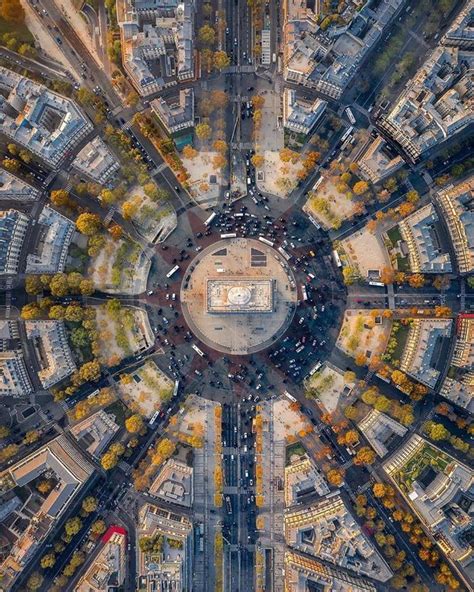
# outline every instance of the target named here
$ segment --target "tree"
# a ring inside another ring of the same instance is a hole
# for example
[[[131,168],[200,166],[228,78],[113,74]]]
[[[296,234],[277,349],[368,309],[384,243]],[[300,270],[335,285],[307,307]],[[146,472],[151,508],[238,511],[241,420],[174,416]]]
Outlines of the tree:
[[[425,279],[423,275],[421,274],[413,274],[408,277],[408,284],[413,288],[422,288],[425,284]]]
[[[192,160],[198,156],[198,151],[191,146],[190,144],[186,144],[183,149],[182,152],[184,158]]]
[[[19,161],[18,160],[5,157],[2,162],[2,166],[8,171],[12,173],[15,173],[19,171],[20,167],[21,166]]]
[[[108,228],[108,230],[113,239],[117,241],[118,240],[123,236],[123,231],[121,227],[117,224],[114,224]]]
[[[38,441],[40,434],[37,430],[31,430],[27,432],[26,433],[23,439],[23,444],[25,445],[29,445],[34,443]]]
[[[211,93],[211,101],[214,106],[218,109],[223,109],[227,106],[228,102],[228,97],[227,93],[221,90],[213,90]]]
[[[214,54],[214,67],[220,71],[222,70],[230,65],[230,58],[225,51],[216,51]]]
[[[31,576],[29,578],[27,582],[27,589],[31,591],[35,591],[39,589],[41,586],[43,582],[43,576],[38,572],[33,572]]]
[[[79,231],[83,234],[87,236],[91,236],[97,234],[102,227],[102,223],[100,217],[96,214],[86,212],[79,215],[76,221],[76,226]]]
[[[25,320],[34,320],[40,318],[41,314],[41,310],[37,303],[30,303],[23,306],[21,312],[21,318]]]
[[[254,167],[258,169],[262,167],[263,166],[265,161],[264,157],[260,154],[256,154],[252,156],[251,160]]]
[[[408,202],[402,202],[398,208],[400,216],[405,217],[409,216],[409,215],[415,211],[415,207],[412,203]]]
[[[338,469],[334,468],[332,469],[331,469],[327,472],[326,477],[328,481],[328,483],[336,487],[339,487],[343,482],[344,477],[344,473],[342,469]]]
[[[221,154],[217,154],[213,159],[212,164],[213,162],[213,166],[217,169],[224,169],[227,164],[227,159]]]
[[[381,272],[381,282],[385,284],[386,285],[392,284],[394,280],[395,276],[395,274],[394,270],[390,267],[383,267],[382,271]]]
[[[144,426],[144,422],[142,416],[138,414],[134,414],[128,418],[125,422],[125,426],[128,432],[133,433],[140,433]]]
[[[195,126],[195,131],[196,135],[200,140],[205,142],[206,141],[210,138],[212,134],[212,130],[210,126],[206,123],[200,123]]]
[[[106,525],[104,521],[102,520],[97,520],[92,524],[91,529],[91,533],[95,535],[95,536],[99,536],[103,534],[106,530]]]
[[[77,516],[76,517],[70,518],[65,524],[64,528],[66,535],[73,537],[76,534],[80,531],[82,527],[82,523],[81,519]]]
[[[424,430],[427,434],[429,438],[435,441],[444,440],[448,439],[450,433],[447,429],[443,424],[429,421],[424,424]]]
[[[101,370],[100,369],[100,364],[96,359],[91,361],[87,362],[82,365],[79,370],[79,375],[82,381],[85,382],[91,381],[93,382],[97,381],[100,377]]]
[[[10,434],[10,430],[8,426],[4,425],[1,425],[0,428],[0,439],[6,438]]]
[[[355,195],[361,195],[367,192],[367,191],[369,187],[367,182],[363,181],[359,181],[354,184],[352,190]]]
[[[84,279],[80,282],[79,291],[82,295],[88,296],[93,294],[95,290],[95,287],[92,279]]]
[[[411,190],[406,194],[406,198],[408,202],[412,203],[416,203],[419,199],[420,198],[419,193],[415,190]]]
[[[363,353],[359,353],[355,358],[355,362],[357,366],[363,366],[367,364],[367,358]]]
[[[39,275],[28,275],[25,280],[25,289],[27,293],[33,295],[37,295],[41,293],[43,289],[43,286],[40,279]]]
[[[384,497],[386,493],[386,489],[384,484],[382,483],[375,483],[373,486],[373,492],[375,497],[380,498]]]
[[[467,278],[467,283],[469,287],[470,288],[474,289],[474,275],[472,275]]]
[[[38,483],[36,487],[39,492],[43,495],[47,495],[51,490],[53,487],[53,481],[52,481],[48,479],[44,479]]]
[[[226,142],[222,140],[216,140],[213,144],[213,148],[214,150],[223,154],[226,152],[228,147]]]
[[[96,498],[92,496],[88,496],[83,500],[82,504],[82,508],[85,512],[89,513],[93,512],[97,509],[98,505],[97,499]]]
[[[346,418],[351,420],[353,421],[357,420],[359,416],[359,412],[355,406],[349,405],[344,410],[344,414]]]
[[[366,446],[359,449],[359,450],[354,458],[354,465],[365,465],[372,464],[375,460],[376,456],[374,451]]]
[[[377,389],[375,388],[370,388],[362,394],[362,401],[368,405],[374,405],[376,400],[377,400],[378,394]]]
[[[56,562],[56,556],[54,552],[50,552],[42,557],[40,563],[41,567],[44,569],[50,568],[54,566]]]
[[[214,29],[210,25],[206,24],[199,29],[198,34],[198,38],[200,43],[204,46],[210,46],[214,45],[215,41],[216,34]]]

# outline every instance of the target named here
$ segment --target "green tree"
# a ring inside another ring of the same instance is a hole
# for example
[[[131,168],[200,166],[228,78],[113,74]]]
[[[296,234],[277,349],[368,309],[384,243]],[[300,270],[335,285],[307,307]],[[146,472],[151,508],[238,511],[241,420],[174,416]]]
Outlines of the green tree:
[[[91,533],[95,535],[95,536],[99,536],[103,534],[106,530],[106,525],[104,521],[102,520],[97,520],[92,524],[91,529]]]
[[[201,27],[198,32],[198,38],[200,43],[204,46],[210,46],[214,45],[216,36],[215,30],[209,25],[207,24]]]
[[[10,430],[8,426],[4,425],[0,425],[0,439],[6,438],[10,434]]]
[[[66,274],[62,273],[58,273],[51,279],[50,286],[50,290],[52,295],[58,297],[62,297],[66,296],[69,292],[69,287]]]
[[[195,132],[198,138],[203,141],[207,141],[211,137],[212,133],[211,127],[207,124],[205,123],[200,123],[195,126]]]
[[[230,58],[225,51],[216,51],[214,54],[214,67],[220,71],[222,70],[230,65]]]
[[[41,586],[43,582],[43,576],[38,572],[33,572],[31,576],[29,578],[27,582],[27,589],[32,592],[38,590]]]
[[[56,562],[56,557],[55,553],[51,552],[42,557],[40,563],[41,567],[44,569],[50,568],[54,566]]]
[[[64,530],[65,530],[66,535],[71,536],[71,537],[75,535],[80,531],[82,527],[82,523],[81,519],[77,516],[76,517],[70,518],[65,524]]]
[[[25,289],[28,294],[33,295],[37,295],[41,293],[43,289],[43,286],[39,275],[28,275],[25,280]]]

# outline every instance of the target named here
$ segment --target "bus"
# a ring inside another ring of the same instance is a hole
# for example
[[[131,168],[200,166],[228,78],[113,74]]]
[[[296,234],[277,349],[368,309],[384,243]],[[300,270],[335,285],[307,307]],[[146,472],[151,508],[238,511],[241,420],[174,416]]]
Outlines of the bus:
[[[179,265],[175,265],[166,275],[167,278],[171,278],[180,268]]]
[[[97,389],[95,390],[87,396],[87,399],[90,399],[94,397],[100,393],[99,389]]]
[[[233,512],[233,511],[231,499],[229,495],[228,494],[225,498],[227,512],[230,516]]]
[[[197,354],[202,357],[205,357],[205,355],[203,351],[198,348],[198,346],[194,344],[192,344],[192,347]]]
[[[345,131],[340,140],[341,145],[352,133],[354,128],[351,126]]]
[[[158,417],[159,413],[159,411],[156,411],[153,415],[149,422],[149,426],[153,426],[153,425]]]
[[[338,253],[337,250],[333,250],[332,253],[334,260],[338,268],[342,268],[342,264]]]
[[[345,112],[351,124],[354,125],[356,122],[356,120],[351,109],[348,106],[345,110]]]
[[[307,301],[308,299],[307,291],[306,290],[305,286],[302,285],[301,288],[302,293],[303,301]]]
[[[292,258],[291,257],[282,247],[279,247],[278,250],[279,253],[283,256],[286,261],[288,261]]]
[[[207,228],[210,225],[217,215],[217,214],[218,213],[214,212],[205,220],[204,224]]]
[[[221,234],[220,237],[222,239],[232,238],[236,238],[237,236],[237,234],[235,233],[223,233],[225,234]]]
[[[319,186],[320,186],[324,179],[324,177],[322,176],[320,176],[315,183],[312,188],[312,191],[316,191]]]
[[[286,396],[289,400],[293,402],[297,402],[296,398],[289,393],[288,391],[284,391],[284,396]]]
[[[322,366],[322,362],[320,361],[319,360],[311,370],[310,369],[309,376],[310,376],[314,375],[321,367]]]
[[[368,282],[370,286],[385,287],[385,284],[383,282],[375,281],[370,281]]]
[[[274,246],[274,243],[267,239],[263,237],[259,236],[258,239],[261,242],[272,247]]]

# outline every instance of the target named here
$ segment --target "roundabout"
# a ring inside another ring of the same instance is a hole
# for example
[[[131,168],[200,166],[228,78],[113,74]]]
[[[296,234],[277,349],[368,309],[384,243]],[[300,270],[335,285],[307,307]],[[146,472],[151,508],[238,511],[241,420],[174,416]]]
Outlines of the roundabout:
[[[248,355],[262,350],[272,345],[288,328],[294,316],[298,300],[295,279],[292,271],[283,258],[275,249],[255,239],[235,238],[221,240],[204,249],[193,261],[181,287],[181,303],[184,316],[192,332],[206,345],[220,352],[232,355]]]

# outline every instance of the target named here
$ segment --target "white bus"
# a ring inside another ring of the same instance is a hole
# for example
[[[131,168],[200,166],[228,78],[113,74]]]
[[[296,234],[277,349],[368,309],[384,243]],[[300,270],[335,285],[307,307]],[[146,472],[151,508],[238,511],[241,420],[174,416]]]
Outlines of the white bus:
[[[205,355],[203,351],[198,348],[198,346],[194,344],[192,344],[192,347],[197,354],[202,357],[205,357]]]
[[[279,253],[283,256],[286,261],[288,261],[292,258],[291,257],[282,247],[279,247],[278,250]]]
[[[159,411],[156,411],[153,415],[149,422],[149,426],[153,426],[153,425],[158,417],[159,413]]]
[[[204,223],[204,224],[206,227],[210,225],[217,215],[216,211],[215,213],[214,211],[206,220]]]
[[[322,366],[322,362],[320,361],[318,361],[314,367],[310,370],[309,375],[310,376],[314,375],[321,367]]]
[[[87,396],[87,399],[90,399],[94,397],[100,393],[99,389],[97,389],[95,390]]]
[[[293,402],[297,402],[296,398],[289,393],[288,391],[284,391],[284,395],[291,401]]]
[[[319,186],[320,186],[324,179],[324,177],[322,176],[320,176],[312,188],[312,191],[316,191]]]
[[[301,288],[302,293],[303,301],[307,301],[308,299],[307,291],[306,290],[305,286],[302,285]]]
[[[274,243],[269,240],[265,238],[260,236],[259,238],[258,236],[258,240],[263,243],[269,245],[271,247],[275,246],[274,245]]]
[[[382,282],[374,281],[370,281],[368,282],[370,286],[384,287],[386,285]]]
[[[346,114],[351,124],[354,125],[356,122],[356,120],[351,109],[348,106],[345,111]]]
[[[220,238],[223,239],[232,238],[236,238],[237,236],[237,234],[235,233],[223,233],[225,234],[221,234]]]
[[[167,278],[171,278],[180,268],[179,265],[175,265],[166,275]]]
[[[345,131],[340,140],[341,145],[352,133],[354,128],[351,126]]]
[[[332,253],[334,260],[338,268],[342,267],[342,264],[338,253],[337,250],[333,250]]]

